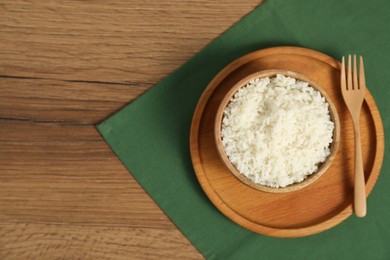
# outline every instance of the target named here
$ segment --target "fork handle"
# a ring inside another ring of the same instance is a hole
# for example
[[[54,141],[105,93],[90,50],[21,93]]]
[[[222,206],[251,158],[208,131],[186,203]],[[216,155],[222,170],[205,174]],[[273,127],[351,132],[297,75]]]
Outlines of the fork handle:
[[[354,120],[355,146],[355,175],[354,198],[354,207],[355,213],[357,217],[366,217],[366,202],[365,179],[363,166],[362,153],[361,145],[360,136],[359,118],[356,119],[358,120]]]

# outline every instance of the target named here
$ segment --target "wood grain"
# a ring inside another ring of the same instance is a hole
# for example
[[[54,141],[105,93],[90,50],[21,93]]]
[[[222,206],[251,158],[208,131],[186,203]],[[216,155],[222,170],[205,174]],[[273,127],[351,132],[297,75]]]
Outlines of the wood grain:
[[[173,0],[151,1],[37,1],[16,0],[0,2],[0,259],[199,259],[203,256],[195,249],[131,176],[96,131],[94,124],[98,123],[143,93],[183,63],[262,1],[185,1]]]
[[[0,120],[0,127],[0,193],[0,222],[15,223],[31,221],[41,223],[79,223],[99,225],[139,227],[143,225],[143,221],[147,221],[148,227],[169,228],[174,227],[154,204],[149,197],[129,174],[104,141],[93,125],[62,125],[50,123],[33,123],[14,120]]]
[[[55,80],[20,78],[0,78],[1,82],[0,87],[0,118],[6,119],[29,120],[41,122],[53,122],[79,124],[94,124],[98,123],[136,98],[150,87],[148,84],[115,84],[84,82],[74,82],[62,80]]]
[[[230,26],[262,1],[250,1],[243,3],[236,1],[186,1],[176,0],[154,1],[125,1],[121,0],[109,1],[34,1],[12,0],[1,4],[0,26],[0,75],[6,75],[105,82],[149,83],[154,84],[192,56],[211,40]]]
[[[217,75],[207,87],[198,104],[194,116],[191,129],[191,155],[197,177],[203,189],[215,206],[229,218],[244,227],[258,233],[278,237],[300,237],[318,233],[333,227],[352,215],[353,188],[354,143],[353,136],[353,124],[351,118],[347,116],[347,110],[341,94],[340,81],[340,63],[329,56],[316,51],[297,47],[275,47],[257,51],[240,58],[230,64]],[[340,119],[340,135],[339,151],[327,171],[316,181],[302,189],[292,192],[278,194],[259,191],[248,186],[236,178],[229,170],[219,156],[217,150],[213,126],[216,119],[216,112],[227,92],[241,80],[257,71],[274,69],[276,68],[290,70],[304,75],[316,82],[325,90],[337,109]],[[363,157],[365,173],[367,196],[371,192],[380,173],[384,152],[384,138],[382,122],[378,109],[371,94],[367,93],[360,119]]]
[[[2,254],[2,259],[75,259],[161,259],[162,256],[167,259],[200,259],[189,242],[182,238],[182,234],[175,228],[166,229],[150,228],[113,227],[87,226],[75,224],[71,225],[21,223],[16,224],[0,224],[0,246]]]

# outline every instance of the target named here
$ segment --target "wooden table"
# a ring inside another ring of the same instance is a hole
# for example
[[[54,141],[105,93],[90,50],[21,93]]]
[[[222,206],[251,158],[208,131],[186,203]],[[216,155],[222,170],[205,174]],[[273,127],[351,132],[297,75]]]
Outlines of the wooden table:
[[[200,259],[201,255],[158,207],[128,172],[101,137],[94,126],[147,90],[191,57],[221,33],[258,5],[262,1],[191,1],[173,0],[151,1],[140,0],[124,1],[35,1],[12,0],[0,2],[0,259]]]

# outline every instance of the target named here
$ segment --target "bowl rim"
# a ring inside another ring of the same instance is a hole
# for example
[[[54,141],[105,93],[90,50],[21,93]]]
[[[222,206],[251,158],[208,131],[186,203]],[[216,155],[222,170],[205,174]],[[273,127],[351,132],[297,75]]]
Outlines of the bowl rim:
[[[215,143],[219,156],[224,164],[235,177],[242,182],[250,187],[260,191],[272,193],[285,193],[299,190],[311,184],[321,177],[324,174],[331,164],[337,153],[339,145],[340,135],[340,123],[337,109],[329,96],[323,88],[314,80],[300,73],[291,70],[281,69],[272,69],[268,70],[262,70],[251,74],[240,80],[232,86],[222,99],[218,107],[214,123],[214,133]],[[305,178],[303,181],[291,184],[285,187],[275,188],[260,184],[254,182],[238,171],[228,158],[222,143],[221,131],[223,115],[223,112],[233,96],[239,89],[245,86],[251,79],[269,77],[274,77],[278,74],[281,74],[290,77],[309,83],[310,86],[319,91],[329,105],[329,112],[332,122],[334,122],[333,141],[330,145],[330,154],[324,162],[320,164],[318,170]]]

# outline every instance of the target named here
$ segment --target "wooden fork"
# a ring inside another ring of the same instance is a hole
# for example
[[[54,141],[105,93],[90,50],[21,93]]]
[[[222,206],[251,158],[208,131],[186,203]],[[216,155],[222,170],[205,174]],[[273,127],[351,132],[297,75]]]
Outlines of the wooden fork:
[[[355,173],[354,196],[354,211],[357,217],[364,217],[366,214],[366,202],[365,181],[363,165],[360,136],[359,118],[362,105],[364,98],[366,88],[363,61],[363,59],[360,55],[359,74],[359,80],[358,80],[356,60],[356,55],[354,55],[353,72],[351,66],[351,54],[348,58],[347,81],[346,79],[345,62],[344,57],[342,57],[341,80],[342,95],[350,113],[353,122],[355,141]]]

